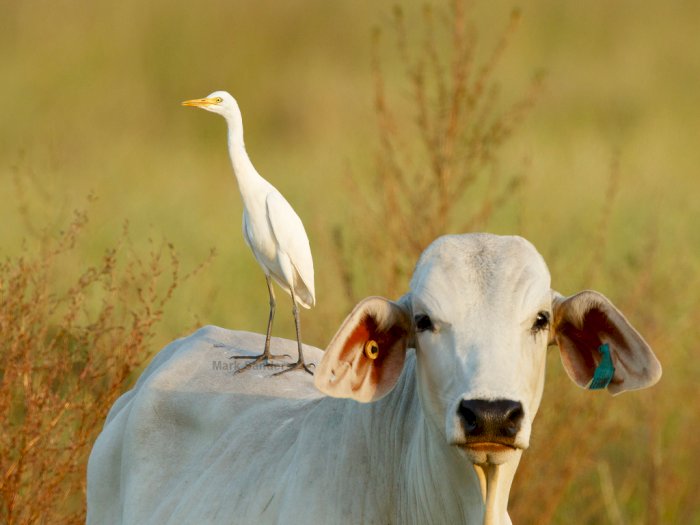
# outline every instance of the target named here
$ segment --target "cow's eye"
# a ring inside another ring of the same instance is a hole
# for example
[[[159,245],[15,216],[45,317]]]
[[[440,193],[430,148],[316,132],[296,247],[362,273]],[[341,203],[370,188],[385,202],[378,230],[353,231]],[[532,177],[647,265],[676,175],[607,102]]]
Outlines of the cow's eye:
[[[532,326],[532,330],[534,334],[535,333],[548,329],[550,324],[550,313],[546,311],[540,311],[537,315],[535,320]]]
[[[421,332],[429,330],[433,330],[433,324],[429,316],[424,314],[414,316],[414,321],[417,332]]]

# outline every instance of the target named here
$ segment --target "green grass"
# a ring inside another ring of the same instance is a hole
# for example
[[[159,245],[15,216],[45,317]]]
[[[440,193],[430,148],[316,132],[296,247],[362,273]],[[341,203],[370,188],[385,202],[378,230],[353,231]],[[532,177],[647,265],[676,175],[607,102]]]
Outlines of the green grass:
[[[388,90],[401,111],[410,109],[410,86],[403,81],[391,31],[392,1],[231,2],[214,0],[201,7],[179,1],[109,3],[25,0],[4,5],[0,34],[0,198],[0,256],[12,257],[39,244],[43,227],[56,236],[90,192],[97,196],[83,240],[62,258],[53,282],[58,291],[70,287],[82,268],[99,263],[105,249],[114,245],[128,219],[133,254],[149,250],[149,239],[173,242],[183,269],[197,266],[215,247],[218,255],[202,272],[177,288],[156,327],[151,352],[200,323],[261,332],[268,316],[264,280],[240,234],[241,205],[226,153],[224,123],[220,118],[179,106],[179,102],[225,88],[240,100],[248,150],[257,169],[289,199],[305,223],[314,254],[318,308],[302,314],[305,341],[324,348],[350,306],[334,256],[333,229],[341,228],[352,242],[357,296],[394,292],[374,266],[360,231],[377,226],[356,210],[373,206],[372,196],[352,193],[353,182],[366,185],[376,173],[378,137],[371,64],[372,27],[383,28],[381,53]],[[511,507],[518,523],[605,523],[613,519],[601,501],[607,463],[624,523],[699,523],[700,447],[694,427],[698,404],[695,328],[700,320],[700,209],[695,202],[700,192],[700,105],[696,101],[700,79],[699,6],[691,2],[658,3],[626,0],[591,5],[538,0],[522,4],[522,21],[495,73],[504,103],[521,98],[535,72],[546,71],[546,82],[534,109],[499,151],[496,168],[503,180],[522,174],[525,180],[514,195],[479,227],[498,233],[520,233],[532,240],[549,262],[555,287],[564,294],[591,286],[611,297],[651,342],[665,367],[663,382],[650,391],[611,398],[579,392],[564,376],[552,350],[547,389],[530,450],[516,479]],[[478,2],[470,13],[482,60],[502,33],[513,5]],[[414,47],[422,46],[420,2],[405,5],[407,28]],[[274,334],[293,338],[293,321],[282,296]],[[481,202],[477,185],[462,206]],[[574,462],[566,454],[574,447],[569,438],[582,446]],[[540,507],[532,504],[545,490],[552,491]],[[576,411],[583,411],[582,421],[571,421]]]

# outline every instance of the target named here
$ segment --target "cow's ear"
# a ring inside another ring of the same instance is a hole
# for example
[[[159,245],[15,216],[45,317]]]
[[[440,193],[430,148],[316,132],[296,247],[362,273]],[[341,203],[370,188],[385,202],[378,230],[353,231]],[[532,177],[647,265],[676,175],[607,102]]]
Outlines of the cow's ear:
[[[349,398],[362,402],[374,401],[384,396],[393,388],[402,372],[407,347],[412,337],[412,322],[406,305],[410,302],[405,296],[398,304],[380,297],[370,297],[361,301],[345,320],[327,348],[315,374],[315,386],[326,394],[334,397]]]
[[[553,321],[552,342],[556,342],[559,347],[562,362],[570,378],[580,386],[585,388],[597,382],[599,387],[610,381],[606,388],[614,395],[627,390],[639,389],[651,386],[659,380],[662,372],[661,366],[650,347],[642,337],[631,325],[620,311],[603,295],[594,291],[585,291],[566,298],[556,293],[553,298]],[[615,369],[613,374],[610,364]]]

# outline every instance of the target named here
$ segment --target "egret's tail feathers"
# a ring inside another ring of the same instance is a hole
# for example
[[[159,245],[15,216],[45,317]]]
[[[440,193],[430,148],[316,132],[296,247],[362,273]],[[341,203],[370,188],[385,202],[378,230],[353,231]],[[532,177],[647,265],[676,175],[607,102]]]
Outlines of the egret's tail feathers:
[[[315,298],[314,285],[313,281],[307,284],[295,269],[294,288],[295,293],[298,303],[305,308],[309,309],[315,306]]]
[[[295,269],[294,282],[294,293],[297,303],[303,307],[309,309],[315,306],[315,296],[313,282],[311,282],[311,286],[309,286],[303,281]],[[286,282],[274,274],[270,274],[277,284],[287,293],[291,295],[290,288]]]
[[[297,298],[297,302],[303,307],[307,309],[310,309],[315,306],[315,298],[310,296],[304,300],[302,300],[298,295]]]
[[[305,308],[309,309],[315,306],[315,297],[312,289],[311,291],[303,284],[305,283],[300,283],[301,286],[295,287],[295,293],[298,303]]]

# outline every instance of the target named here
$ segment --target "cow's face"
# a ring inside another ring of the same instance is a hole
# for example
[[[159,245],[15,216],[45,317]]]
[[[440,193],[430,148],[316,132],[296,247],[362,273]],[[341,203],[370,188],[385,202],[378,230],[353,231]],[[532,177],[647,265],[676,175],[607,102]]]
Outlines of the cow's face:
[[[544,382],[545,361],[552,316],[552,296],[549,272],[542,258],[530,243],[519,237],[501,237],[489,235],[445,236],[431,245],[421,257],[411,282],[410,297],[405,299],[412,316],[417,360],[417,378],[422,403],[428,418],[443,432],[448,443],[459,447],[475,463],[498,463],[508,460],[516,450],[528,447],[532,421],[540,403]]]
[[[586,388],[604,357],[599,348],[606,344],[615,369],[606,388],[613,393],[649,386],[659,380],[661,367],[645,341],[605,297],[589,290],[565,299],[550,289],[550,276],[545,263],[533,246],[522,238],[480,234],[440,237],[424,252],[416,268],[409,293],[396,303],[375,296],[364,300],[349,315],[327,349],[314,378],[317,388],[330,395],[371,402],[385,395],[393,388],[403,369],[406,348],[416,348],[418,392],[426,418],[450,446],[458,447],[471,462],[497,464],[508,461],[528,446],[532,421],[539,406],[543,390],[546,348],[550,342],[559,345],[563,365],[573,381]]]

